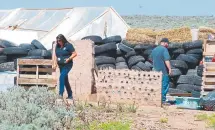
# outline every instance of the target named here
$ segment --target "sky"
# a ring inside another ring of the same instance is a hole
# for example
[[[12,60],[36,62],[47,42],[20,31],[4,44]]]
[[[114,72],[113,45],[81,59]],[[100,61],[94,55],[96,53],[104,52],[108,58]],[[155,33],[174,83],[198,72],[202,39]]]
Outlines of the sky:
[[[209,16],[214,15],[215,17],[215,0],[0,0],[0,8],[1,10],[5,9],[24,8],[55,8],[76,7],[95,7],[100,6],[98,7],[107,6],[111,6],[121,15],[134,15],[138,14],[147,15],[154,15],[185,16],[200,16],[207,15]]]

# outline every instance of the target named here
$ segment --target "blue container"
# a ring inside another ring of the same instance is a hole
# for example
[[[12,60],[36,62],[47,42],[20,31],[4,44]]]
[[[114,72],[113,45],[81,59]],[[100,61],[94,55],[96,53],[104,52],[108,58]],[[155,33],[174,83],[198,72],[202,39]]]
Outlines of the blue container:
[[[176,104],[177,108],[188,109],[198,110],[202,108],[199,106],[199,104],[200,98],[186,97],[176,97],[175,100],[176,100]]]

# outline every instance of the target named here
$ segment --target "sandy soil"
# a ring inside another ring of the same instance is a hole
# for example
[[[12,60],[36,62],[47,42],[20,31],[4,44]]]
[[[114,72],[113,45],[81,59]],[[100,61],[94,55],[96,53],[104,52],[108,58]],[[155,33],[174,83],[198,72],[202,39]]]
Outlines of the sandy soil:
[[[210,130],[210,128],[207,128],[207,126],[205,122],[201,121],[196,121],[198,120],[194,117],[197,115],[206,114],[212,114],[213,112],[200,111],[192,110],[178,109],[174,106],[167,106],[163,108],[151,107],[143,107],[139,110],[138,111],[134,117],[135,124],[134,124],[132,129],[140,129],[151,130]]]
[[[162,107],[143,106],[138,108],[136,112],[137,113],[132,113],[132,111],[128,111],[128,110],[125,106],[121,106],[123,110],[119,112],[119,107],[114,106],[102,108],[103,109],[99,108],[98,104],[94,103],[90,103],[89,107],[84,108],[85,118],[90,122],[97,121],[101,122],[114,121],[131,121],[132,123],[131,130],[214,130],[211,128],[209,128],[205,121],[200,121],[194,116],[206,114],[209,115],[214,114],[214,112],[205,111],[193,110],[183,109],[179,109],[178,110],[176,106],[165,106],[161,108]],[[76,106],[77,108],[77,103]]]

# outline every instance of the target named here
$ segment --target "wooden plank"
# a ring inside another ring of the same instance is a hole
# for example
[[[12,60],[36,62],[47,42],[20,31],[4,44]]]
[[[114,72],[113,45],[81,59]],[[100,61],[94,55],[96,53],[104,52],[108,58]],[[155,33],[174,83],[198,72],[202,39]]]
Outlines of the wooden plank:
[[[209,66],[215,66],[215,62],[205,62],[204,65],[208,67]],[[215,54],[215,53],[214,52],[214,54]]]
[[[42,59],[18,59],[17,62],[18,65],[48,65],[52,66],[53,61],[52,60]]]
[[[205,78],[204,77],[203,82],[211,82],[215,83],[215,78]]]
[[[210,71],[212,72],[208,71],[206,72],[204,72],[203,75],[206,76],[215,76],[215,71]]]
[[[193,95],[190,93],[174,93],[170,94],[172,93],[168,94],[171,96],[175,96],[186,97],[191,97]]]
[[[36,67],[30,68],[22,67],[20,66],[19,72],[36,72]],[[38,71],[41,72],[45,72],[49,73],[53,72],[53,69],[51,68],[39,68]]]
[[[19,77],[22,78],[36,79],[37,77],[36,75],[28,74],[20,74]],[[40,79],[50,79],[55,78],[51,75],[38,75],[39,80]]]
[[[23,78],[19,78],[19,85],[25,84],[30,85],[38,85],[36,84],[41,85],[43,84],[44,85],[56,85],[57,84],[57,80],[55,79],[37,79]]]

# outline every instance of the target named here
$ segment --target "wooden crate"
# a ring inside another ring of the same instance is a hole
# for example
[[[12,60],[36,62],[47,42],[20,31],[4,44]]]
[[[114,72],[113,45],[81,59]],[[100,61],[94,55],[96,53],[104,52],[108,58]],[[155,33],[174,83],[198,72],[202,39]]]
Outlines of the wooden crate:
[[[204,42],[203,49],[204,47],[203,55],[206,56],[213,56],[215,53],[215,49],[214,51],[215,45],[215,40],[204,40]]]
[[[202,86],[202,94],[200,95],[204,96],[207,95],[208,92],[213,91],[215,90],[215,62],[206,62],[202,65],[204,65],[203,74],[202,81],[203,79]]]
[[[55,88],[57,84],[57,80],[56,79],[52,74],[54,72],[52,68],[52,64],[53,64],[52,60],[40,59],[18,59],[17,62],[17,82],[16,82],[18,86],[42,86],[53,87]]]

